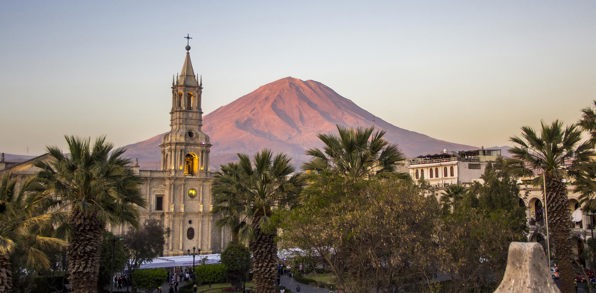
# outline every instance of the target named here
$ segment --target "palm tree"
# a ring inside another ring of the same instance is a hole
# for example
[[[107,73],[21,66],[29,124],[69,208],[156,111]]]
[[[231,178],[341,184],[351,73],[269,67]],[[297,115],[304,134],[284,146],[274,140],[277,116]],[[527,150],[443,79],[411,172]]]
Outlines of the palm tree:
[[[515,159],[523,161],[526,167],[536,171],[542,172],[546,193],[546,206],[548,213],[548,228],[553,240],[554,252],[557,259],[561,275],[561,292],[572,292],[573,288],[572,252],[570,242],[571,225],[566,186],[564,180],[566,163],[572,160],[584,160],[587,152],[592,152],[588,146],[589,142],[581,143],[581,131],[574,125],[564,127],[560,121],[556,120],[550,126],[541,122],[542,127],[539,135],[530,127],[522,127],[521,137],[512,137],[511,141],[516,144],[510,151]]]
[[[49,232],[54,214],[47,211],[48,205],[33,193],[34,183],[30,180],[25,181],[22,187],[17,190],[15,181],[10,174],[5,174],[2,178],[0,185],[0,292],[14,292],[12,271],[20,272],[24,267],[30,270],[48,269],[51,262],[45,250],[47,248],[59,248],[65,245],[65,241],[51,236]],[[25,266],[14,269],[11,260],[11,254],[14,255],[17,250],[21,254],[14,257],[23,261],[19,266]]]
[[[589,107],[582,109],[582,117],[578,123],[579,126],[588,133],[589,136],[592,141],[592,143],[596,143],[596,115],[595,111],[596,105],[596,100],[594,101],[593,102],[593,108]]]
[[[102,242],[106,223],[120,224],[129,223],[136,227],[138,223],[138,213],[136,206],[144,206],[145,202],[139,191],[140,178],[135,175],[129,166],[130,161],[122,157],[124,149],[114,149],[111,143],[106,142],[105,137],[98,138],[91,147],[89,139],[82,139],[71,136],[65,136],[71,155],[65,155],[56,147],[47,147],[48,152],[52,160],[45,162],[40,161],[35,165],[42,170],[37,175],[37,182],[43,186],[45,198],[56,198],[59,202],[58,208],[67,213],[66,223],[69,229],[69,244],[67,252],[69,281],[74,292],[97,292],[98,279]]]
[[[596,162],[593,151],[596,143],[596,116],[594,108],[587,107],[587,108],[582,109],[582,117],[578,123],[578,125],[586,134],[590,143],[590,144],[585,147],[592,149],[592,153],[588,151],[582,152],[585,157],[580,160],[575,160],[570,169],[570,173],[574,178],[573,184],[575,187],[575,191],[580,194],[580,203],[587,203],[588,209],[596,210],[596,203],[593,201],[596,188],[596,182],[595,178],[596,170]],[[594,101],[594,105],[596,108],[596,101]]]
[[[463,198],[467,191],[467,188],[462,185],[458,184],[447,185],[440,199],[442,210],[445,215],[451,213],[455,207],[455,205],[459,203]]]
[[[253,161],[246,154],[238,154],[239,162],[225,165],[220,172],[215,175],[213,191],[214,201],[218,206],[214,209],[222,211],[221,216],[240,217],[236,219],[232,219],[231,223],[246,223],[249,230],[249,247],[254,257],[253,266],[253,274],[256,286],[258,292],[271,293],[276,292],[277,266],[277,249],[276,242],[277,228],[272,218],[277,209],[291,207],[295,204],[302,185],[299,174],[295,174],[289,158],[284,154],[273,155],[270,150],[263,150],[255,155]],[[241,207],[241,212],[237,209]]]
[[[326,146],[321,150],[316,148],[307,150],[306,154],[312,157],[311,161],[304,164],[303,169],[309,171],[330,171],[337,174],[341,174],[349,178],[356,179],[372,177],[387,172],[395,172],[397,164],[405,159],[403,155],[396,146],[388,143],[384,138],[385,131],[374,131],[374,127],[352,129],[344,128],[338,125],[338,136],[330,134],[319,134],[318,137]]]
[[[242,180],[240,178],[241,171],[238,163],[228,163],[220,167],[220,171],[216,172],[216,179],[212,188],[212,193],[218,195],[213,197],[214,203],[212,213],[218,216],[216,224],[221,227],[230,227],[232,242],[239,243],[241,233],[246,231],[246,220],[244,214],[244,206],[239,197],[241,186],[240,184]]]

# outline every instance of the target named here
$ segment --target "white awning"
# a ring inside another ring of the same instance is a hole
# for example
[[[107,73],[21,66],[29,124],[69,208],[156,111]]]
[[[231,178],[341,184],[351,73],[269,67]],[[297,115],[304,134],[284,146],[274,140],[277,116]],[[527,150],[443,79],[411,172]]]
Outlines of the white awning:
[[[155,258],[150,262],[144,263],[140,265],[140,269],[164,268],[181,267],[191,267],[193,264],[193,255],[183,255],[181,256],[173,256],[159,257]],[[195,255],[194,265],[208,264],[212,264],[219,263],[221,255],[219,254],[203,254],[199,255]]]

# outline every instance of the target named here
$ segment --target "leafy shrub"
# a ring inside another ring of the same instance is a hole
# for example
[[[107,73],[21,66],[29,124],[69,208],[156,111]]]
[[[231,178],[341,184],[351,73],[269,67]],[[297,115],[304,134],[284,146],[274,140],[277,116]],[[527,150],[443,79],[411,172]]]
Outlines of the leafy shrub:
[[[226,269],[225,265],[221,264],[211,264],[209,265],[201,265],[197,266],[194,270],[197,282],[205,284],[221,283],[226,282]]]
[[[166,269],[145,269],[141,270],[139,269],[133,271],[133,278],[135,286],[141,288],[150,289],[155,288],[163,284],[167,279],[168,274]]]

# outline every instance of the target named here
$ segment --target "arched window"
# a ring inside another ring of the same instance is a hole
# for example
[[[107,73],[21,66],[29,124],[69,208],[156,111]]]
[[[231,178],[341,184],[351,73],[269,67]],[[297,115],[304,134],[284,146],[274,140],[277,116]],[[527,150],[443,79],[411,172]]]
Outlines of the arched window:
[[[182,108],[182,98],[183,94],[184,93],[180,92],[178,94],[177,104],[177,108]]]
[[[416,169],[415,174],[415,178],[418,179],[419,179],[419,171],[420,170]]]
[[[450,166],[450,176],[453,177],[454,177],[454,170],[453,166]]]
[[[187,175],[193,176],[197,174],[198,172],[198,159],[197,155],[193,153],[188,153],[190,154],[186,154],[184,161],[184,174]]]
[[[438,178],[439,178],[439,174],[438,169],[439,168],[435,167],[435,177]]]
[[[543,212],[542,203],[540,200],[536,200],[534,209],[535,211],[535,220],[540,223],[544,222],[543,221]]]
[[[432,168],[429,168],[429,178],[435,178],[433,176],[433,172]]]
[[[187,93],[186,108],[188,110],[192,110],[192,106],[193,94],[191,93]]]
[[[420,170],[421,172],[421,177],[423,180],[425,175],[424,174],[424,170]]]
[[[444,167],[443,172],[443,177],[447,177],[448,175],[447,167]]]

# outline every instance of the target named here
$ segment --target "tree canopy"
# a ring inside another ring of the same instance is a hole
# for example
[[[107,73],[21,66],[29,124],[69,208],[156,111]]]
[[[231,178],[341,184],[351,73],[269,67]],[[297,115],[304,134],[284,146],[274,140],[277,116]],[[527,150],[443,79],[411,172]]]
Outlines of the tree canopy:
[[[286,154],[275,154],[266,149],[254,155],[254,160],[244,154],[238,154],[239,161],[225,165],[215,176],[213,186],[214,212],[223,218],[219,223],[231,226],[233,231],[237,231],[241,228],[247,229],[249,247],[254,257],[253,270],[253,275],[258,292],[275,292],[277,276],[277,246],[276,242],[277,230],[277,223],[275,215],[280,211],[293,207],[297,202],[297,197],[303,185],[300,175],[296,173]]]

